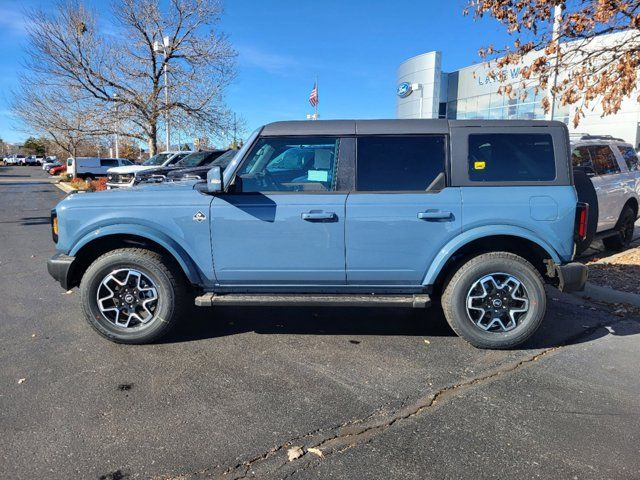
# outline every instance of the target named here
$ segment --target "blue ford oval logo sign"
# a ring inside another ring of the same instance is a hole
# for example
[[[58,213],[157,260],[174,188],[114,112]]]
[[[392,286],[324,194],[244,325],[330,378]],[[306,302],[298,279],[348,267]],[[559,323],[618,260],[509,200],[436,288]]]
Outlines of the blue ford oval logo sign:
[[[412,91],[411,84],[407,82],[404,82],[397,86],[397,95],[402,98],[404,98],[411,94]]]

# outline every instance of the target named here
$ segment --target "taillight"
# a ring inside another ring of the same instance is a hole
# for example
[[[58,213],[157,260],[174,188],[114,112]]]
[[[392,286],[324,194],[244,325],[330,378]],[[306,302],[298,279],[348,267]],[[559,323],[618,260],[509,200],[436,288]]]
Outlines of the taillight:
[[[589,204],[582,202],[578,202],[576,209],[576,235],[578,239],[582,241],[586,239],[587,235]]]
[[[55,210],[51,210],[51,220],[52,238],[55,243],[57,243],[58,239],[58,231],[59,233],[58,224],[58,219],[57,214]]]

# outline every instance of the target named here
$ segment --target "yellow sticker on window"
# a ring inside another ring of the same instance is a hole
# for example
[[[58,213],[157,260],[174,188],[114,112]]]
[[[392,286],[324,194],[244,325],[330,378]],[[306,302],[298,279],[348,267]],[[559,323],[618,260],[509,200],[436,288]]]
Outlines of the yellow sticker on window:
[[[475,161],[474,164],[474,169],[477,170],[481,170],[485,169],[486,165],[486,162],[484,161]]]

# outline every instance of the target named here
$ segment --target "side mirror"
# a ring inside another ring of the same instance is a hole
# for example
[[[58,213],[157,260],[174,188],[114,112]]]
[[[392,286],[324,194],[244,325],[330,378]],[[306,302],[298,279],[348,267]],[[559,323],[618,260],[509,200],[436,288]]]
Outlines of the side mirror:
[[[220,166],[213,166],[207,173],[207,186],[206,188],[207,192],[212,194],[222,192],[223,190],[223,182],[222,171]]]

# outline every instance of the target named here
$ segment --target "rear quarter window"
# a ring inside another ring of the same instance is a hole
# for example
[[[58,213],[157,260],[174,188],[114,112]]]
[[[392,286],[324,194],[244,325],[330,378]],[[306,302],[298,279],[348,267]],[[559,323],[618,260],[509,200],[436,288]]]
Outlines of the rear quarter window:
[[[633,148],[629,146],[620,145],[618,148],[626,163],[629,171],[636,171],[640,170],[637,154]]]
[[[526,182],[553,181],[556,177],[556,170],[552,136],[548,134],[512,134],[493,133],[489,134],[469,134],[468,157],[468,172],[470,180],[476,182]]]

